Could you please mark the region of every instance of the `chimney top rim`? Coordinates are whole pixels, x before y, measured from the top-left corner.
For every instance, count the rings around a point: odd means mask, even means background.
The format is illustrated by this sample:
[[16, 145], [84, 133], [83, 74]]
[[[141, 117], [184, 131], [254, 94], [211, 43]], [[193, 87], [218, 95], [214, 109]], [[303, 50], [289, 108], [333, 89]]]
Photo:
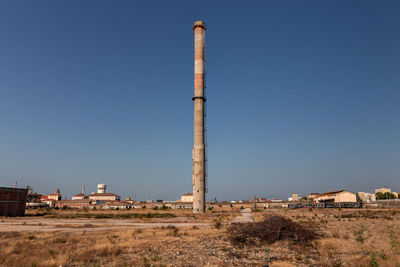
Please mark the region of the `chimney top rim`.
[[198, 20], [194, 22], [193, 30], [198, 27], [202, 27], [205, 31], [206, 28], [204, 22], [202, 20]]

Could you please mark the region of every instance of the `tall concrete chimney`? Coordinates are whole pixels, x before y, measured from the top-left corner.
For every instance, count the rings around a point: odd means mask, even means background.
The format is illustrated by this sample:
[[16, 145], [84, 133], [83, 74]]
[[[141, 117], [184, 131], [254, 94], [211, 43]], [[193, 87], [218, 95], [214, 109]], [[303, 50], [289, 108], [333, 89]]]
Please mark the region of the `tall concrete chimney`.
[[206, 101], [204, 93], [204, 67], [205, 59], [204, 61], [205, 47], [205, 32], [206, 28], [203, 22], [199, 20], [195, 22], [193, 27], [195, 44], [194, 61], [194, 96], [192, 99], [194, 103], [194, 145], [192, 153], [193, 167], [192, 186], [193, 184], [193, 212], [197, 213], [201, 212], [201, 213], [205, 212], [205, 145], [204, 122], [204, 102]]

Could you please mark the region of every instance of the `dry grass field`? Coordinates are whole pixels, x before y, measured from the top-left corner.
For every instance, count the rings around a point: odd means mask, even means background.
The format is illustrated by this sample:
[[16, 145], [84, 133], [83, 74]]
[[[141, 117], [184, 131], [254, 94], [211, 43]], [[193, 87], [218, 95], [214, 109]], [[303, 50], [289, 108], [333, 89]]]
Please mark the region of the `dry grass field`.
[[[232, 244], [229, 238], [230, 221], [236, 216], [240, 216], [239, 210], [229, 211], [216, 209], [204, 215], [194, 215], [189, 211], [155, 211], [151, 210], [111, 211], [83, 211], [71, 210], [46, 212], [42, 211], [30, 211], [26, 218], [1, 218], [0, 229], [0, 266], [268, 266], [400, 266], [400, 209], [362, 209], [358, 210], [336, 209], [312, 210], [307, 209], [291, 210], [264, 210], [252, 213], [256, 222], [263, 220], [265, 216], [282, 215], [301, 225], [314, 228], [320, 237], [306, 245], [292, 240], [279, 240], [271, 243], [262, 241], [254, 243], [242, 243]], [[27, 226], [43, 222], [42, 226], [51, 223], [53, 228], [48, 231], [28, 231], [15, 227], [16, 231], [1, 231], [2, 226], [20, 224]], [[107, 222], [111, 224], [128, 223], [141, 223], [147, 227], [143, 228], [139, 226], [100, 227]], [[194, 222], [203, 222], [201, 226], [189, 225]], [[165, 222], [161, 227], [158, 222]]]

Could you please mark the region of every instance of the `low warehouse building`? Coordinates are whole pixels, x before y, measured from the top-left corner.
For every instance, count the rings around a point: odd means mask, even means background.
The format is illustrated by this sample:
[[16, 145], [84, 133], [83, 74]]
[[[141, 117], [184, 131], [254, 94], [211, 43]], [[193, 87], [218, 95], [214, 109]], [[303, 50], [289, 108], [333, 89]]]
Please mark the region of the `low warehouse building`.
[[345, 190], [339, 190], [341, 191], [336, 191], [328, 192], [321, 194], [313, 199], [316, 203], [332, 202], [336, 203], [343, 202], [357, 202], [357, 199], [356, 194]]
[[28, 190], [29, 189], [0, 187], [0, 216], [7, 216], [11, 217], [20, 216], [24, 216], [25, 214], [26, 202]]

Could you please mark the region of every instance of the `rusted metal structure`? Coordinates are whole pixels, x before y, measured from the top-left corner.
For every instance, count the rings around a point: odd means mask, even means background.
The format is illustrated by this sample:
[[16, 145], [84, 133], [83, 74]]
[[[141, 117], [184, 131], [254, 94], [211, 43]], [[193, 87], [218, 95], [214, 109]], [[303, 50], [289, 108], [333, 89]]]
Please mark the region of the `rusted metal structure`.
[[28, 189], [16, 188], [0, 187], [0, 216], [9, 216], [7, 217], [23, 216], [25, 215], [26, 201], [27, 197]]
[[205, 133], [205, 101], [206, 101], [204, 89], [205, 89], [205, 32], [206, 28], [203, 21], [195, 21], [193, 28], [194, 32], [194, 95], [192, 99], [194, 103], [194, 144], [192, 153], [193, 167], [193, 174], [192, 178], [193, 190], [193, 212], [197, 213], [200, 212], [205, 212], [206, 175], [206, 156]]

